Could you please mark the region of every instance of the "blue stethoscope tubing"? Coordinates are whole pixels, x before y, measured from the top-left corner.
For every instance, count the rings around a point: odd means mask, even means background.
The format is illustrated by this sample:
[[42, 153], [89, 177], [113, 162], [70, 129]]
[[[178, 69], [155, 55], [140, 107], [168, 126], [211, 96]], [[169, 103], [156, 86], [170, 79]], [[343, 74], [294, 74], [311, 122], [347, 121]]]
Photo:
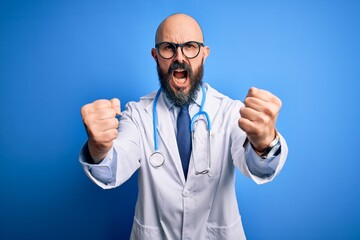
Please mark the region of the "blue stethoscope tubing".
[[[159, 152], [158, 141], [158, 137], [157, 126], [158, 122], [157, 111], [157, 104], [161, 91], [162, 93], [162, 88], [160, 88], [157, 92], [157, 93], [154, 100], [153, 107], [153, 120], [154, 142], [154, 153], [149, 157], [157, 160], [153, 161], [149, 161], [154, 167], [158, 167], [162, 165], [165, 159], [164, 159], [163, 155]], [[211, 129], [211, 125], [210, 118], [208, 114], [208, 113], [203, 110], [206, 99], [206, 92], [204, 86], [201, 86], [202, 92], [202, 98], [201, 105], [199, 110], [191, 119], [190, 129], [189, 129], [192, 133], [194, 130], [194, 124], [196, 121], [199, 116], [204, 115], [207, 121], [207, 129], [210, 133]]]

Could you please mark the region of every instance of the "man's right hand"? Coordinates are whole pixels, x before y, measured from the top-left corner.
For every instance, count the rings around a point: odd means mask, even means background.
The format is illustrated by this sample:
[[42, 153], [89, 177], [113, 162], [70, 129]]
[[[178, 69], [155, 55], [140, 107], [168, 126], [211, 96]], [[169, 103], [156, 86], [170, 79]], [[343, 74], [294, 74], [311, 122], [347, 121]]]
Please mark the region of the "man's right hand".
[[89, 137], [88, 144], [89, 151], [95, 163], [99, 163], [106, 156], [108, 152], [111, 148], [113, 144], [113, 140], [117, 137], [118, 133], [118, 125], [119, 123], [116, 117], [121, 115], [120, 108], [120, 103], [119, 99], [115, 98], [110, 100], [97, 100], [91, 103], [85, 105], [81, 108], [81, 112], [82, 118], [84, 123]]

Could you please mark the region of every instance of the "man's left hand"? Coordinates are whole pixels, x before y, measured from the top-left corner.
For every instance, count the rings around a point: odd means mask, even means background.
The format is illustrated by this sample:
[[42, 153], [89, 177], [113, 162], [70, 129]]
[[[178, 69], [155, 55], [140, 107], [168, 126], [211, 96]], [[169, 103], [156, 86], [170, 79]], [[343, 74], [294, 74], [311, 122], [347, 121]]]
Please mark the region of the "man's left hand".
[[252, 87], [250, 88], [246, 97], [244, 101], [245, 106], [240, 109], [240, 113], [241, 117], [238, 122], [239, 127], [246, 133], [249, 140], [257, 151], [260, 152], [264, 151], [276, 137], [276, 133], [275, 126], [278, 115], [282, 104], [281, 100], [270, 92]]

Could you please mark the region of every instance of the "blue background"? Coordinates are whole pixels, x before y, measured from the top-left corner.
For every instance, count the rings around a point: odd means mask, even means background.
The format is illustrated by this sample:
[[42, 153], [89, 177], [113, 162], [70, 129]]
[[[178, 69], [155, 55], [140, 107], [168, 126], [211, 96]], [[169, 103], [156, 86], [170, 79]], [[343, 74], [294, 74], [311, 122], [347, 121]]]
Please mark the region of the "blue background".
[[267, 89], [279, 96], [284, 103], [276, 126], [286, 138], [290, 150], [287, 162], [282, 172], [272, 183], [259, 186], [240, 174], [237, 175], [237, 195], [247, 239], [360, 239], [359, 141], [360, 21], [360, 5], [358, 1], [208, 1], [177, 1], [173, 0], [151, 1], [38, 1], [16, 1], [0, 2], [0, 207], [0, 239], [127, 239], [130, 232], [137, 193], [136, 174], [125, 184], [114, 190], [105, 191], [94, 185], [85, 175], [78, 161], [78, 153], [86, 137], [79, 112], [81, 106], [98, 98], [121, 98], [122, 105], [158, 88], [156, 66], [149, 52], [154, 44], [154, 33], [161, 20], [173, 12], [184, 12], [195, 17], [202, 25], [206, 44], [210, 46], [211, 53], [205, 64], [205, 81], [232, 98], [243, 100], [250, 86]]

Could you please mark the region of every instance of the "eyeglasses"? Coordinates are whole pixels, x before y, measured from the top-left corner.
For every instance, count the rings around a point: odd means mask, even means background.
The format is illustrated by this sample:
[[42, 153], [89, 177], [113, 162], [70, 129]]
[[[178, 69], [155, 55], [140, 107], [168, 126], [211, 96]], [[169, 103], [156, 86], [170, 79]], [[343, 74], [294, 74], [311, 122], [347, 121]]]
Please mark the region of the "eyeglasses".
[[173, 58], [176, 53], [178, 47], [180, 47], [183, 55], [187, 58], [190, 59], [197, 57], [200, 51], [200, 47], [205, 45], [203, 43], [194, 41], [190, 41], [181, 44], [177, 44], [172, 42], [162, 42], [155, 44], [156, 49], [158, 50], [160, 56], [165, 59], [169, 59]]

